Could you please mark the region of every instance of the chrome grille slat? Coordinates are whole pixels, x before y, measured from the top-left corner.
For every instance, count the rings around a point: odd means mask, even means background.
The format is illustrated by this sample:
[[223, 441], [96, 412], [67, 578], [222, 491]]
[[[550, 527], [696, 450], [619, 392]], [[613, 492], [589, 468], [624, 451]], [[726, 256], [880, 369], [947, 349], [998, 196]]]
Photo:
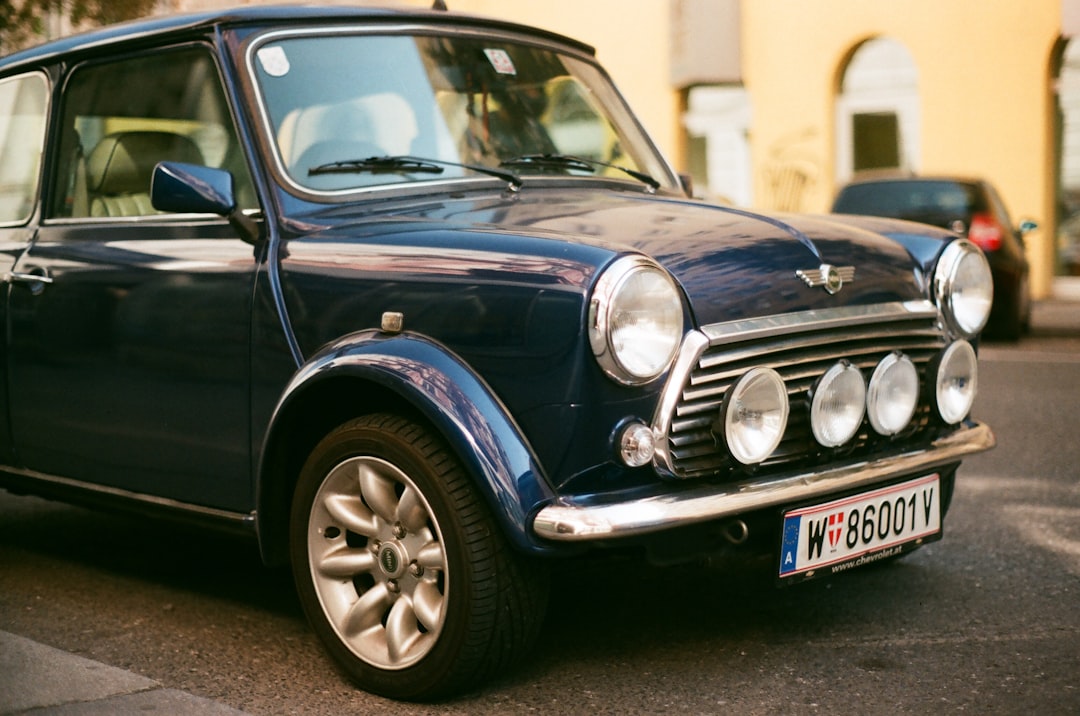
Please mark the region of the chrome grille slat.
[[[867, 379], [879, 361], [893, 351], [901, 351], [913, 361], [924, 384], [930, 362], [948, 342], [934, 312], [924, 303], [891, 305], [881, 308], [849, 309], [826, 315], [824, 321], [816, 314], [802, 324], [794, 318], [752, 320], [704, 328], [710, 340], [695, 364], [689, 366], [666, 421], [671, 468], [675, 476], [690, 477], [720, 474], [730, 466], [727, 454], [712, 430], [727, 391], [741, 375], [754, 366], [771, 367], [786, 381], [792, 413], [782, 443], [759, 470], [767, 471], [770, 467], [827, 453], [812, 437], [808, 417], [809, 391], [816, 380], [836, 361], [847, 360], [861, 369]], [[896, 439], [879, 436], [866, 425], [844, 450], [859, 450]], [[908, 438], [931, 425], [929, 405], [920, 404], [911, 425], [900, 438]]]
[[706, 416], [690, 419], [673, 421], [672, 428], [673, 435], [672, 440], [673, 442], [685, 434], [696, 429], [702, 429], [709, 430], [713, 421], [713, 416]]
[[[702, 361], [690, 377], [690, 384], [696, 386], [715, 381], [728, 380], [732, 382], [753, 366], [771, 367], [781, 372], [785, 366], [811, 363], [815, 361], [831, 363], [835, 362], [837, 354], [835, 343], [816, 346], [808, 351], [792, 347], [783, 352], [773, 351], [766, 352], [762, 351], [745, 358], [721, 361], [715, 358], [707, 368]], [[911, 343], [899, 339], [866, 345], [849, 341], [844, 355], [854, 362], [856, 357], [879, 360], [884, 355], [895, 350], [901, 350], [912, 358], [917, 355], [937, 352], [941, 347], [940, 341]]]
[[[873, 330], [861, 332], [857, 331], [846, 331], [840, 335], [827, 335], [811, 337], [808, 341], [806, 336], [789, 336], [770, 346], [771, 352], [780, 353], [786, 350], [802, 352], [815, 347], [825, 348], [837, 341], [852, 343], [874, 341], [878, 344], [868, 348], [872, 350], [888, 350], [887, 346], [896, 344], [902, 340], [897, 334], [884, 331], [875, 326]], [[752, 345], [739, 348], [729, 347], [722, 355], [704, 356], [699, 363], [699, 369], [708, 370], [722, 363], [729, 364], [743, 361], [760, 360], [761, 354]], [[939, 331], [926, 331], [923, 335], [927, 345], [933, 344], [940, 335]], [[907, 340], [902, 341], [906, 345], [920, 333], [902, 333]], [[904, 325], [893, 325], [889, 327], [898, 331], [903, 331]]]

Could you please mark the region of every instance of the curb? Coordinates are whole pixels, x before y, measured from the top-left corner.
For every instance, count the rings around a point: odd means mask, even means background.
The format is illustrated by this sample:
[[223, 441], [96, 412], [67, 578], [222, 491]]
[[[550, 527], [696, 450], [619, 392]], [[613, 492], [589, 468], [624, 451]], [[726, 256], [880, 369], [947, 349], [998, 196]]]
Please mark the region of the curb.
[[31, 712], [36, 716], [141, 716], [149, 712], [165, 713], [174, 716], [245, 716], [245, 712], [237, 710], [215, 701], [177, 690], [165, 688], [157, 681], [0, 630], [0, 715], [9, 716]]

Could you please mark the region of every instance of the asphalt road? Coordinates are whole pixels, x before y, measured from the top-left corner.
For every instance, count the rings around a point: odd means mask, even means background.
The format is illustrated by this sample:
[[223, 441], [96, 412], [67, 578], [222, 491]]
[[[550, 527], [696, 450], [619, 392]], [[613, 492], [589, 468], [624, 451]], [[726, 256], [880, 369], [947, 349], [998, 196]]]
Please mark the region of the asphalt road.
[[[437, 706], [396, 704], [356, 691], [329, 666], [300, 612], [287, 572], [263, 569], [252, 546], [135, 519], [120, 518], [0, 492], [0, 629], [145, 677], [168, 689], [189, 692], [253, 714], [395, 713], [399, 714], [574, 713], [806, 713], [1080, 713], [1080, 442], [1076, 439], [1080, 384], [1080, 332], [1053, 324], [1015, 346], [988, 344], [983, 352], [976, 414], [996, 428], [999, 447], [964, 464], [943, 539], [894, 564], [850, 572], [839, 578], [779, 590], [757, 575], [687, 568], [655, 569], [633, 562], [582, 563], [560, 570], [542, 640], [528, 664], [480, 692]], [[0, 691], [20, 687], [0, 673]], [[1080, 304], [1061, 308], [1071, 317]]]

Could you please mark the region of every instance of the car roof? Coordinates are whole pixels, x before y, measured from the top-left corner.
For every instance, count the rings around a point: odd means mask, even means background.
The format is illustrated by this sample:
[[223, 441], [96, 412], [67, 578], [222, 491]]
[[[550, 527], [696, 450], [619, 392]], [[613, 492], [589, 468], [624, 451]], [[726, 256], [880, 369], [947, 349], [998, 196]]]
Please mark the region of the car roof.
[[0, 75], [12, 70], [44, 63], [63, 56], [93, 53], [116, 45], [135, 44], [210, 30], [216, 27], [258, 26], [288, 23], [343, 22], [391, 22], [404, 20], [424, 24], [481, 26], [486, 28], [522, 32], [574, 47], [578, 51], [595, 56], [595, 49], [590, 45], [556, 33], [512, 22], [463, 13], [400, 7], [390, 8], [302, 5], [271, 5], [267, 6], [245, 6], [228, 9], [152, 17], [120, 23], [72, 35], [19, 51], [0, 59]]

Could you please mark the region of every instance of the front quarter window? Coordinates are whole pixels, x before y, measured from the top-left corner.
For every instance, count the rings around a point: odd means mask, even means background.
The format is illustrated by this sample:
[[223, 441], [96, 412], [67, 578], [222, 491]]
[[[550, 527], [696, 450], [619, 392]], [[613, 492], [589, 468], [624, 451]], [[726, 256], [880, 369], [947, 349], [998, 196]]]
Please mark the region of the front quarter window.
[[32, 212], [37, 192], [45, 128], [48, 90], [44, 76], [36, 74], [0, 80], [0, 224], [15, 224], [25, 222]]
[[[470, 167], [505, 168], [520, 175], [553, 175], [628, 179], [634, 172], [652, 177], [667, 189], [678, 185], [603, 73], [585, 57], [499, 37], [478, 39], [474, 36], [386, 35], [324, 31], [318, 34], [278, 34], [267, 36], [253, 46], [248, 59], [281, 170], [293, 186], [303, 191], [336, 192], [417, 181], [435, 181], [484, 175]], [[364, 162], [367, 158], [407, 157], [414, 162]]]

